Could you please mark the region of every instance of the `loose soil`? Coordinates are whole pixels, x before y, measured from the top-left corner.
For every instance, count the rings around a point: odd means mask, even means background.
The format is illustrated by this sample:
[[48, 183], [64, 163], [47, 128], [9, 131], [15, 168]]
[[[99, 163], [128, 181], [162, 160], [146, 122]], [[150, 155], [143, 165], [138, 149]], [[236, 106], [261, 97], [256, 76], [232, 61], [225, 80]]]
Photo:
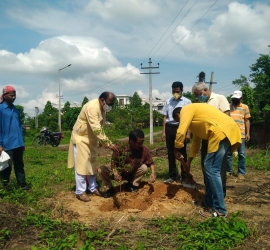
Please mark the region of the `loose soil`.
[[[60, 218], [66, 221], [77, 221], [86, 224], [96, 229], [101, 222], [107, 221], [111, 229], [120, 228], [125, 225], [130, 224], [130, 217], [134, 218], [138, 221], [147, 219], [172, 215], [179, 215], [188, 218], [194, 217], [198, 220], [206, 220], [198, 214], [200, 208], [196, 203], [202, 201], [204, 194], [204, 188], [202, 174], [199, 168], [194, 168], [193, 176], [197, 183], [196, 189], [184, 188], [180, 182], [175, 182], [172, 184], [166, 184], [160, 181], [154, 183], [142, 182], [138, 192], [125, 192], [123, 184], [115, 187], [117, 192], [114, 197], [106, 199], [98, 196], [90, 195], [91, 201], [86, 203], [76, 199], [74, 192], [60, 192], [57, 196], [42, 202], [44, 202], [51, 207], [54, 218]], [[249, 238], [240, 246], [234, 249], [270, 249], [270, 218], [269, 214], [270, 206], [270, 177], [268, 173], [250, 168], [248, 168], [245, 181], [241, 181], [235, 176], [230, 176], [227, 180], [227, 195], [225, 199], [226, 204], [229, 215], [236, 212], [241, 211], [241, 217], [247, 220], [252, 232], [253, 237]], [[167, 150], [161, 150], [151, 151], [155, 157], [164, 157]], [[11, 211], [9, 205], [0, 205], [0, 212], [7, 209]], [[16, 210], [16, 215], [20, 212]], [[66, 150], [62, 147], [61, 150]]]
[[[197, 169], [192, 173], [197, 183], [196, 189], [184, 188], [180, 182], [175, 182], [172, 184], [166, 184], [159, 181], [154, 183], [142, 182], [138, 192], [129, 193], [124, 191], [124, 185], [115, 186], [117, 193], [114, 197], [107, 199], [100, 197], [90, 195], [91, 201], [87, 203], [82, 202], [76, 199], [74, 192], [60, 192], [59, 196], [50, 201], [55, 209], [55, 217], [62, 217], [68, 221], [72, 220], [95, 226], [105, 220], [110, 221], [112, 226], [117, 223], [119, 227], [127, 223], [130, 216], [143, 219], [168, 216], [172, 214], [190, 218], [194, 217], [200, 220], [205, 220], [198, 213], [201, 208], [196, 204], [201, 202], [204, 195], [204, 186], [201, 171]], [[270, 176], [265, 172], [249, 168], [245, 181], [238, 180], [237, 176], [230, 176], [227, 180], [227, 195], [225, 199], [227, 209], [229, 214], [241, 211], [241, 216], [247, 220], [257, 238], [252, 241], [248, 240], [243, 244], [246, 246], [238, 249], [245, 249], [249, 247], [252, 249], [270, 249], [270, 218], [269, 214], [270, 204]], [[161, 149], [151, 151], [154, 157], [166, 157], [166, 150], [162, 147]], [[59, 212], [60, 205], [63, 209]]]

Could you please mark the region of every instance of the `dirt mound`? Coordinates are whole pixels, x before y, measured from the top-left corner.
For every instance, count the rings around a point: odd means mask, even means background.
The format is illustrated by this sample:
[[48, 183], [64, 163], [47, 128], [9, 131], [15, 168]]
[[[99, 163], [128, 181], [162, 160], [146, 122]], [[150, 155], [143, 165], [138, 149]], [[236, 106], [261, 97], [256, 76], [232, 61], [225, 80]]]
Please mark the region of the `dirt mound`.
[[90, 194], [91, 201], [86, 203], [80, 201], [75, 198], [75, 194], [71, 192], [62, 192], [52, 200], [47, 200], [47, 206], [49, 202], [53, 213], [56, 218], [62, 217], [64, 220], [71, 221], [80, 221], [84, 223], [91, 224], [97, 223], [100, 218], [104, 219], [114, 217], [120, 212], [125, 214], [130, 213], [139, 213], [141, 217], [147, 218], [152, 217], [155, 215], [167, 215], [177, 213], [180, 211], [184, 211], [188, 212], [193, 208], [192, 200], [201, 200], [204, 192], [200, 190], [185, 188], [179, 183], [168, 185], [162, 182], [151, 183], [143, 182], [140, 186], [138, 192], [125, 192], [123, 189], [123, 185], [115, 187], [117, 194], [111, 198], [107, 199], [99, 197]]

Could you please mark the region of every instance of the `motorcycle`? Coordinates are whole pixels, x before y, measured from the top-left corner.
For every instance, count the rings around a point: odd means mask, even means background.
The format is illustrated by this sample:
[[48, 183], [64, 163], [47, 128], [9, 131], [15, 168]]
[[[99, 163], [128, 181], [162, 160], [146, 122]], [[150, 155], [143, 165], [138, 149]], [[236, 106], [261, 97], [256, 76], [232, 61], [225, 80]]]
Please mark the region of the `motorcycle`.
[[47, 127], [43, 127], [40, 131], [41, 134], [34, 137], [32, 141], [32, 145], [37, 148], [38, 147], [44, 146], [48, 144], [54, 146], [52, 147], [57, 147], [60, 143], [60, 142], [64, 137], [63, 133], [61, 132], [51, 132]]

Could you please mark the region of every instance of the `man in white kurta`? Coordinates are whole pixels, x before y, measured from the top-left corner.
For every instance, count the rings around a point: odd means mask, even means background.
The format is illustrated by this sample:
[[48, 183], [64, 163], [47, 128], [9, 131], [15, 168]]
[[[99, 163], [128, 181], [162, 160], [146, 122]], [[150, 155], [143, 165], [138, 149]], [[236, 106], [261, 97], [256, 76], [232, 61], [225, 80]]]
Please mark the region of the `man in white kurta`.
[[96, 178], [97, 170], [96, 166], [97, 150], [99, 141], [103, 146], [107, 147], [113, 151], [118, 151], [117, 146], [111, 142], [105, 134], [102, 128], [105, 123], [105, 115], [111, 108], [114, 103], [115, 95], [110, 92], [103, 92], [98, 98], [90, 101], [83, 106], [81, 111], [73, 128], [70, 141], [68, 160], [68, 168], [72, 168], [75, 167], [76, 192], [76, 198], [84, 202], [90, 201], [89, 197], [85, 193], [88, 181], [88, 188], [91, 193], [96, 195], [100, 195], [97, 187]]

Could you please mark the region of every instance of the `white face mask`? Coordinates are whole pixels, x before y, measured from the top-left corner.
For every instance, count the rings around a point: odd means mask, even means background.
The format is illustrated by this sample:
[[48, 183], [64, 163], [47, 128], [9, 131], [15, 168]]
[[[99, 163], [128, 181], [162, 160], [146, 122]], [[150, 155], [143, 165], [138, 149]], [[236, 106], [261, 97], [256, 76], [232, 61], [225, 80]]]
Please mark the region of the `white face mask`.
[[106, 104], [103, 106], [103, 110], [106, 112], [112, 111], [111, 110], [112, 108], [113, 107]]

